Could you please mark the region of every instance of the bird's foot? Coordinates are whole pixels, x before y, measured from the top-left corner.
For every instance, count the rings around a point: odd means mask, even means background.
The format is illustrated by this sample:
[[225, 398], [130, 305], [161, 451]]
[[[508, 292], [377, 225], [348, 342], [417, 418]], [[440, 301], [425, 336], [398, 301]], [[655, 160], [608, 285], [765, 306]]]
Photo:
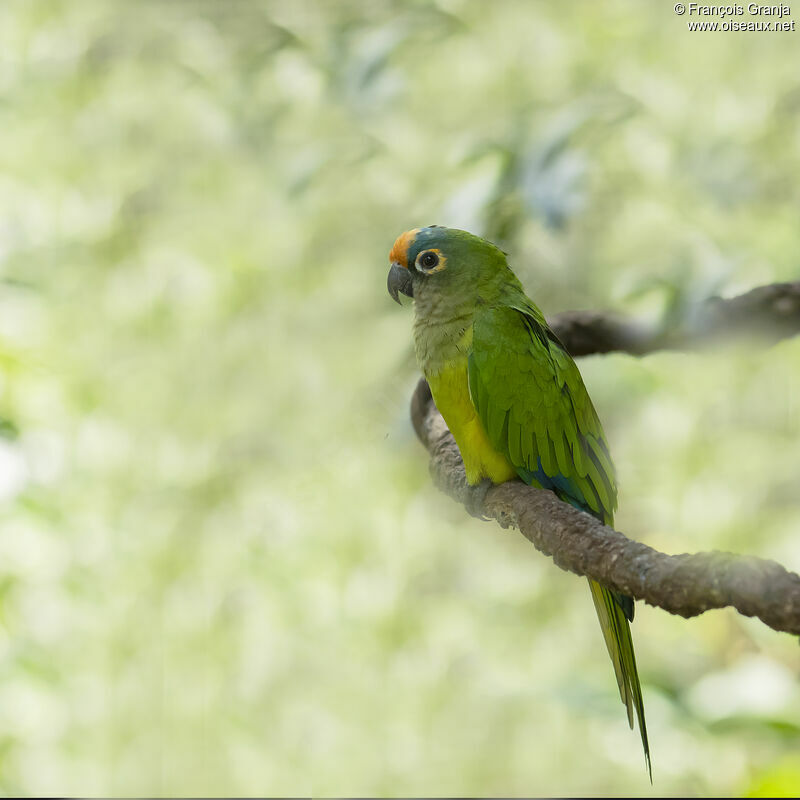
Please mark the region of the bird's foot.
[[488, 520], [483, 511], [485, 501], [488, 491], [494, 484], [490, 479], [485, 478], [479, 483], [470, 487], [464, 504], [469, 514], [474, 517], [483, 520]]

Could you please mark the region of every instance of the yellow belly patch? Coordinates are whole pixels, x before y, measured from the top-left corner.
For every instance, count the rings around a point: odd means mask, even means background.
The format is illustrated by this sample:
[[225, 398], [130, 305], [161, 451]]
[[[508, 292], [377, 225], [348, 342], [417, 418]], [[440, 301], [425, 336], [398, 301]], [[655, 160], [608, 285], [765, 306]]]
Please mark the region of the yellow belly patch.
[[472, 403], [469, 393], [467, 371], [467, 358], [450, 362], [438, 373], [426, 376], [437, 406], [455, 439], [465, 465], [467, 479], [470, 484], [478, 484], [484, 477], [495, 483], [501, 483], [517, 477], [517, 473], [506, 457], [493, 447]]

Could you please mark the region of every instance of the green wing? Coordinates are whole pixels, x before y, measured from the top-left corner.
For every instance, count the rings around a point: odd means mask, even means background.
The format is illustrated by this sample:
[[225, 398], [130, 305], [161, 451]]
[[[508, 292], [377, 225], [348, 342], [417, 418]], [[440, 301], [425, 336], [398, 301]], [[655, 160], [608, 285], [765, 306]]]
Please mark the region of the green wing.
[[[608, 525], [612, 523], [617, 501], [615, 476], [603, 430], [575, 363], [548, 327], [540, 311], [532, 305], [522, 304], [518, 307], [494, 307], [478, 311], [473, 327], [473, 350], [469, 360], [469, 384], [471, 399], [494, 447], [506, 455], [522, 479], [529, 484], [554, 491], [563, 500], [590, 513]], [[633, 618], [632, 598], [620, 595], [591, 580], [590, 589], [631, 727], [635, 710], [649, 770], [650, 759], [643, 704], [629, 623]]]

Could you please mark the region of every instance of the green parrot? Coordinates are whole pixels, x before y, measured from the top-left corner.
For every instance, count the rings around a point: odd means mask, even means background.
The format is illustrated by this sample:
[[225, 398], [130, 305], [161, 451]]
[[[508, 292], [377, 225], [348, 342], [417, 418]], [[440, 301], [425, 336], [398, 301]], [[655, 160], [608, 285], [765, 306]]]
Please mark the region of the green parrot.
[[[465, 231], [432, 225], [403, 233], [392, 246], [387, 286], [393, 299], [399, 302], [398, 292], [415, 299], [414, 337], [416, 356], [435, 401], [461, 452], [469, 484], [488, 486], [518, 478], [532, 486], [551, 490], [560, 498], [611, 526], [617, 502], [615, 475], [604, 432], [576, 365], [549, 327], [540, 309], [529, 299], [508, 264], [505, 253], [486, 240]], [[652, 776], [643, 702], [629, 623], [634, 617], [634, 600], [589, 579], [591, 593], [631, 728], [637, 716], [648, 772]]]

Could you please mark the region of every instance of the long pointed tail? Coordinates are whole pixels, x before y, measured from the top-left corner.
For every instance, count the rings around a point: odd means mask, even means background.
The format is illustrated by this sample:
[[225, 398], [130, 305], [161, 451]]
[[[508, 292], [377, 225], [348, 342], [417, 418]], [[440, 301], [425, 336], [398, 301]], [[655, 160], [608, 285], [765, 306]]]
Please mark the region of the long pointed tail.
[[620, 604], [615, 598], [615, 593], [593, 580], [588, 581], [606, 644], [614, 667], [622, 701], [626, 706], [630, 727], [634, 728], [634, 709], [638, 722], [648, 771], [652, 784], [652, 773], [642, 694], [636, 664], [629, 622]]

